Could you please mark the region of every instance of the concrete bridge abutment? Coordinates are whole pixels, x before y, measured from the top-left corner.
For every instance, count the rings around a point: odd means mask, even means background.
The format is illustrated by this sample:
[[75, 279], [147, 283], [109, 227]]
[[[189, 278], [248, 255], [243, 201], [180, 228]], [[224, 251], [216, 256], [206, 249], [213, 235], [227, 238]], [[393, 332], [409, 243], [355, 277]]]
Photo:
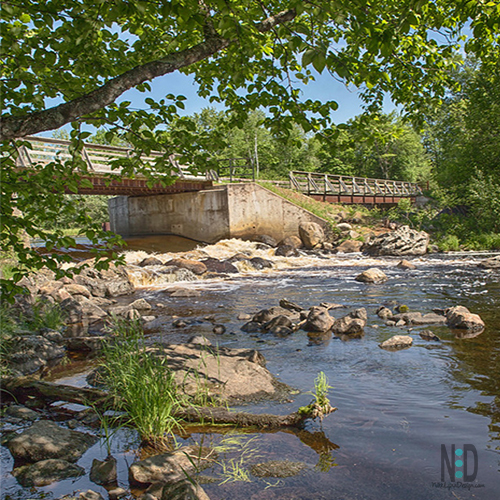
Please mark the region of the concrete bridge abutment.
[[242, 183], [221, 186], [194, 192], [145, 196], [121, 196], [109, 199], [108, 206], [112, 231], [123, 236], [132, 236], [162, 234], [172, 234], [208, 243], [214, 243], [222, 239], [236, 238], [251, 239], [258, 235], [266, 234], [279, 241], [288, 236], [297, 235], [299, 225], [303, 222], [315, 222], [326, 228], [327, 222], [320, 218], [263, 187], [254, 183]]

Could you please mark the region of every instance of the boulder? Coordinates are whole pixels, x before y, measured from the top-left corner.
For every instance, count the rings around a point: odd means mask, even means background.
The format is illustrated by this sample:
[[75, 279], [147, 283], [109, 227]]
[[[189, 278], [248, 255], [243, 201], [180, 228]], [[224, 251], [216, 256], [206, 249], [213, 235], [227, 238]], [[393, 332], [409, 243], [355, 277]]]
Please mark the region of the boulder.
[[230, 274], [239, 272], [236, 266], [231, 263], [227, 261], [221, 261], [217, 259], [213, 258], [209, 258], [201, 261], [206, 267], [209, 272], [225, 274]]
[[349, 315], [335, 320], [333, 327], [333, 333], [339, 335], [351, 335], [360, 334], [364, 332], [364, 328], [366, 325], [366, 320], [358, 318], [354, 318]]
[[338, 253], [349, 253], [360, 252], [363, 245], [363, 242], [356, 240], [346, 240], [336, 247], [335, 251]]
[[378, 284], [385, 282], [388, 278], [384, 272], [377, 268], [373, 268], [366, 270], [357, 276], [355, 280], [360, 282]]
[[168, 266], [172, 266], [188, 270], [192, 272], [196, 275], [201, 275], [207, 272], [207, 266], [203, 263], [195, 260], [183, 259], [172, 259], [165, 264]]
[[457, 306], [446, 309], [445, 312], [448, 326], [452, 328], [468, 330], [474, 332], [482, 331], [485, 327], [485, 324], [479, 315], [471, 313], [468, 309], [462, 306]]
[[163, 483], [174, 484], [186, 478], [186, 475], [193, 476], [195, 472], [211, 466], [216, 458], [215, 452], [209, 448], [193, 445], [183, 447], [175, 451], [153, 456], [132, 464], [129, 469], [129, 479], [131, 484], [142, 485], [147, 485], [155, 483]]
[[65, 460], [57, 459], [40, 460], [36, 463], [22, 466], [13, 470], [12, 474], [23, 487], [35, 487], [46, 486], [54, 482], [81, 476], [85, 474], [85, 469]]
[[298, 236], [289, 236], [285, 238], [279, 243], [279, 246], [289, 246], [294, 248], [297, 249], [301, 248], [303, 246], [302, 241]]
[[274, 317], [269, 321], [263, 324], [262, 329], [267, 332], [276, 333], [291, 333], [293, 330], [293, 324], [291, 320], [287, 316], [283, 315], [279, 315]]
[[426, 232], [413, 230], [408, 226], [403, 226], [393, 231], [377, 236], [363, 246], [363, 251], [369, 254], [378, 256], [383, 255], [403, 256], [406, 255], [424, 255], [427, 251], [429, 240], [429, 236]]
[[299, 234], [300, 238], [304, 245], [308, 249], [312, 249], [323, 242], [325, 238], [324, 232], [322, 227], [318, 224], [313, 222], [307, 222], [299, 224]]
[[281, 307], [288, 310], [298, 312], [300, 313], [303, 309], [302, 307], [292, 302], [285, 298], [284, 298], [279, 301], [280, 308]]
[[305, 323], [302, 327], [303, 330], [310, 332], [326, 332], [330, 331], [334, 323], [335, 319], [330, 316], [327, 309], [322, 307], [315, 306], [310, 309]]
[[265, 399], [280, 399], [289, 394], [290, 388], [278, 381], [265, 367], [265, 358], [257, 351], [253, 349], [233, 349], [216, 346], [212, 346], [193, 344], [175, 344], [148, 348], [148, 352], [158, 356], [167, 358], [169, 366], [174, 373], [175, 380], [178, 385], [186, 394], [194, 396], [202, 390], [204, 395], [222, 402], [240, 402], [255, 401]]
[[66, 351], [64, 347], [48, 340], [43, 335], [28, 335], [14, 337], [11, 342], [9, 361], [10, 367], [24, 375], [30, 375], [61, 358], [65, 355]]
[[16, 460], [22, 460], [28, 462], [35, 462], [50, 459], [54, 459], [65, 460], [71, 462], [77, 461], [86, 450], [97, 441], [97, 438], [89, 434], [74, 431], [60, 427], [56, 423], [44, 420], [35, 423], [30, 427], [9, 441], [7, 446]]
[[262, 327], [262, 323], [257, 322], [253, 321], [250, 321], [246, 323], [241, 327], [241, 330], [247, 333], [255, 333], [260, 332]]
[[107, 313], [93, 301], [83, 296], [77, 296], [65, 300], [61, 302], [61, 308], [66, 314], [66, 322], [69, 324], [82, 323], [86, 325], [92, 325], [107, 316]]
[[412, 337], [405, 335], [396, 335], [378, 345], [380, 347], [387, 350], [399, 350], [408, 348], [412, 345], [413, 341]]
[[93, 266], [94, 260], [84, 262], [91, 266], [84, 269], [77, 275], [74, 278], [75, 283], [82, 285], [88, 288], [92, 295], [98, 297], [113, 297], [132, 294], [134, 292], [134, 288], [124, 266], [116, 266], [111, 264], [107, 270], [96, 270]]

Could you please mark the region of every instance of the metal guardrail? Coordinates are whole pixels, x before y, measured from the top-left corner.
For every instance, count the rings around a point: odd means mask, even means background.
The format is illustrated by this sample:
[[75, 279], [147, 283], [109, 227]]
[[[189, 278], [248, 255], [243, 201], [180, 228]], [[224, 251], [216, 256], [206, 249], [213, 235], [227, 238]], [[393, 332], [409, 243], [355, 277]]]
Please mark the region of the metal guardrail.
[[[36, 164], [46, 165], [54, 161], [65, 161], [73, 158], [69, 150], [70, 141], [59, 139], [30, 136], [24, 139], [31, 144], [31, 148], [22, 145], [18, 150], [17, 167], [28, 168]], [[126, 148], [96, 144], [86, 143], [81, 152], [81, 157], [87, 165], [88, 173], [99, 176], [108, 174], [121, 175], [122, 169], [118, 167], [113, 169], [113, 163], [120, 159], [131, 158], [133, 151]], [[208, 174], [195, 175], [189, 170], [189, 166], [181, 165], [177, 159], [178, 155], [172, 154], [168, 157], [171, 167], [170, 175], [183, 180], [210, 180]], [[165, 155], [159, 152], [152, 152], [148, 155], [141, 155], [140, 160], [154, 167], [155, 162]], [[139, 173], [137, 177], [143, 177]]]
[[376, 197], [413, 197], [423, 193], [419, 184], [402, 181], [345, 176], [299, 171], [291, 171], [289, 175], [290, 187], [304, 194], [313, 195], [324, 195]]

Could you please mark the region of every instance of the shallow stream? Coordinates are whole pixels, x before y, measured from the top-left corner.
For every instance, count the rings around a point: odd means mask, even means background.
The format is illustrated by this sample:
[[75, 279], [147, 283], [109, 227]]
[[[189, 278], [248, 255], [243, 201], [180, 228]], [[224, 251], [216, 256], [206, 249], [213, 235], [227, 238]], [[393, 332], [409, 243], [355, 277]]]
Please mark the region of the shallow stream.
[[[283, 499], [311, 500], [358, 499], [500, 499], [500, 274], [479, 269], [476, 265], [483, 255], [435, 255], [413, 260], [417, 270], [404, 271], [395, 267], [399, 258], [367, 259], [359, 255], [327, 258], [307, 257], [295, 261], [275, 260], [278, 269], [233, 275], [229, 278], [170, 284], [162, 284], [154, 280], [137, 291], [134, 298], [143, 297], [153, 304], [163, 303], [164, 324], [156, 327], [149, 335], [184, 343], [192, 334], [202, 334], [221, 346], [259, 349], [267, 360], [267, 368], [283, 382], [301, 391], [289, 403], [267, 403], [244, 407], [244, 411], [287, 414], [310, 402], [315, 376], [323, 370], [333, 388], [330, 393], [331, 403], [339, 409], [323, 421], [308, 424], [307, 431], [299, 434], [283, 432], [246, 435], [238, 438], [238, 450], [226, 452], [226, 472], [220, 466], [205, 472], [218, 480], [202, 486], [212, 500]], [[236, 316], [275, 306], [284, 297], [306, 308], [324, 302], [343, 304], [351, 308], [365, 307], [368, 312], [368, 324], [363, 338], [347, 341], [326, 336], [312, 338], [303, 330], [283, 338], [268, 334], [248, 334], [239, 330], [243, 323]], [[430, 312], [434, 309], [462, 305], [481, 316], [486, 324], [484, 332], [473, 338], [459, 338], [446, 327], [415, 326], [409, 333], [414, 341], [412, 348], [396, 352], [381, 350], [377, 344], [397, 334], [408, 334], [408, 328], [387, 327], [374, 313], [380, 304], [406, 304], [411, 311]], [[29, 491], [21, 488], [9, 474], [13, 464], [9, 451], [2, 447], [2, 495], [9, 498], [39, 498], [47, 494], [54, 498], [78, 490], [92, 489], [105, 494], [105, 489], [89, 482], [88, 476]], [[445, 485], [441, 483], [442, 444], [449, 454], [453, 443], [458, 448], [470, 443], [477, 451], [477, 476], [473, 482], [451, 482], [444, 469]], [[238, 468], [245, 470], [257, 462], [286, 459], [303, 462], [308, 466], [299, 475], [282, 479], [249, 477], [252, 481], [233, 481]], [[128, 489], [127, 467], [138, 457], [136, 433], [122, 428], [112, 443], [113, 453], [119, 460], [119, 484]], [[354, 280], [359, 273], [377, 264], [390, 278], [383, 285], [365, 285]], [[177, 438], [181, 442], [225, 443], [229, 437], [193, 429], [191, 435]], [[88, 470], [93, 459], [106, 457], [106, 446], [96, 444], [77, 463]], [[202, 292], [200, 297], [170, 298], [165, 289], [178, 286], [196, 288]], [[246, 249], [245, 244], [228, 243], [217, 250], [222, 257]], [[60, 382], [78, 385], [84, 383], [83, 366]], [[216, 323], [226, 325], [226, 333], [219, 335], [212, 333], [213, 324], [202, 318], [214, 314]], [[417, 333], [428, 328], [441, 337], [441, 342], [426, 342]], [[172, 327], [172, 314], [185, 319], [189, 326], [181, 329]], [[144, 256], [131, 253], [126, 260], [137, 261]], [[336, 317], [346, 314], [348, 310], [331, 310]], [[473, 469], [470, 455], [467, 473]], [[144, 279], [137, 275], [137, 283], [145, 284]]]

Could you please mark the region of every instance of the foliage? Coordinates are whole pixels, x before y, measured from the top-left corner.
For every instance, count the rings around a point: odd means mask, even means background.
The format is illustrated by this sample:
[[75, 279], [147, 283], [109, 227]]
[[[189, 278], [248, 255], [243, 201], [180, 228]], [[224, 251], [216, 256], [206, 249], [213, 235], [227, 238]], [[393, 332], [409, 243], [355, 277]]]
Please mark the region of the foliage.
[[498, 48], [490, 53], [490, 57], [481, 62], [471, 58], [461, 70], [453, 72], [453, 77], [459, 86], [459, 90], [450, 93], [440, 110], [436, 113], [429, 114], [427, 127], [425, 131], [425, 144], [433, 163], [435, 193], [442, 205], [450, 207], [460, 205], [469, 207], [471, 214], [471, 231], [476, 232], [500, 232], [500, 143], [498, 139], [500, 132], [500, 53]]
[[325, 131], [320, 152], [321, 168], [322, 172], [340, 175], [351, 175], [363, 177], [387, 179], [397, 179], [413, 182], [427, 180], [430, 174], [430, 164], [421, 142], [420, 135], [393, 112], [389, 114], [360, 115], [330, 131]]

